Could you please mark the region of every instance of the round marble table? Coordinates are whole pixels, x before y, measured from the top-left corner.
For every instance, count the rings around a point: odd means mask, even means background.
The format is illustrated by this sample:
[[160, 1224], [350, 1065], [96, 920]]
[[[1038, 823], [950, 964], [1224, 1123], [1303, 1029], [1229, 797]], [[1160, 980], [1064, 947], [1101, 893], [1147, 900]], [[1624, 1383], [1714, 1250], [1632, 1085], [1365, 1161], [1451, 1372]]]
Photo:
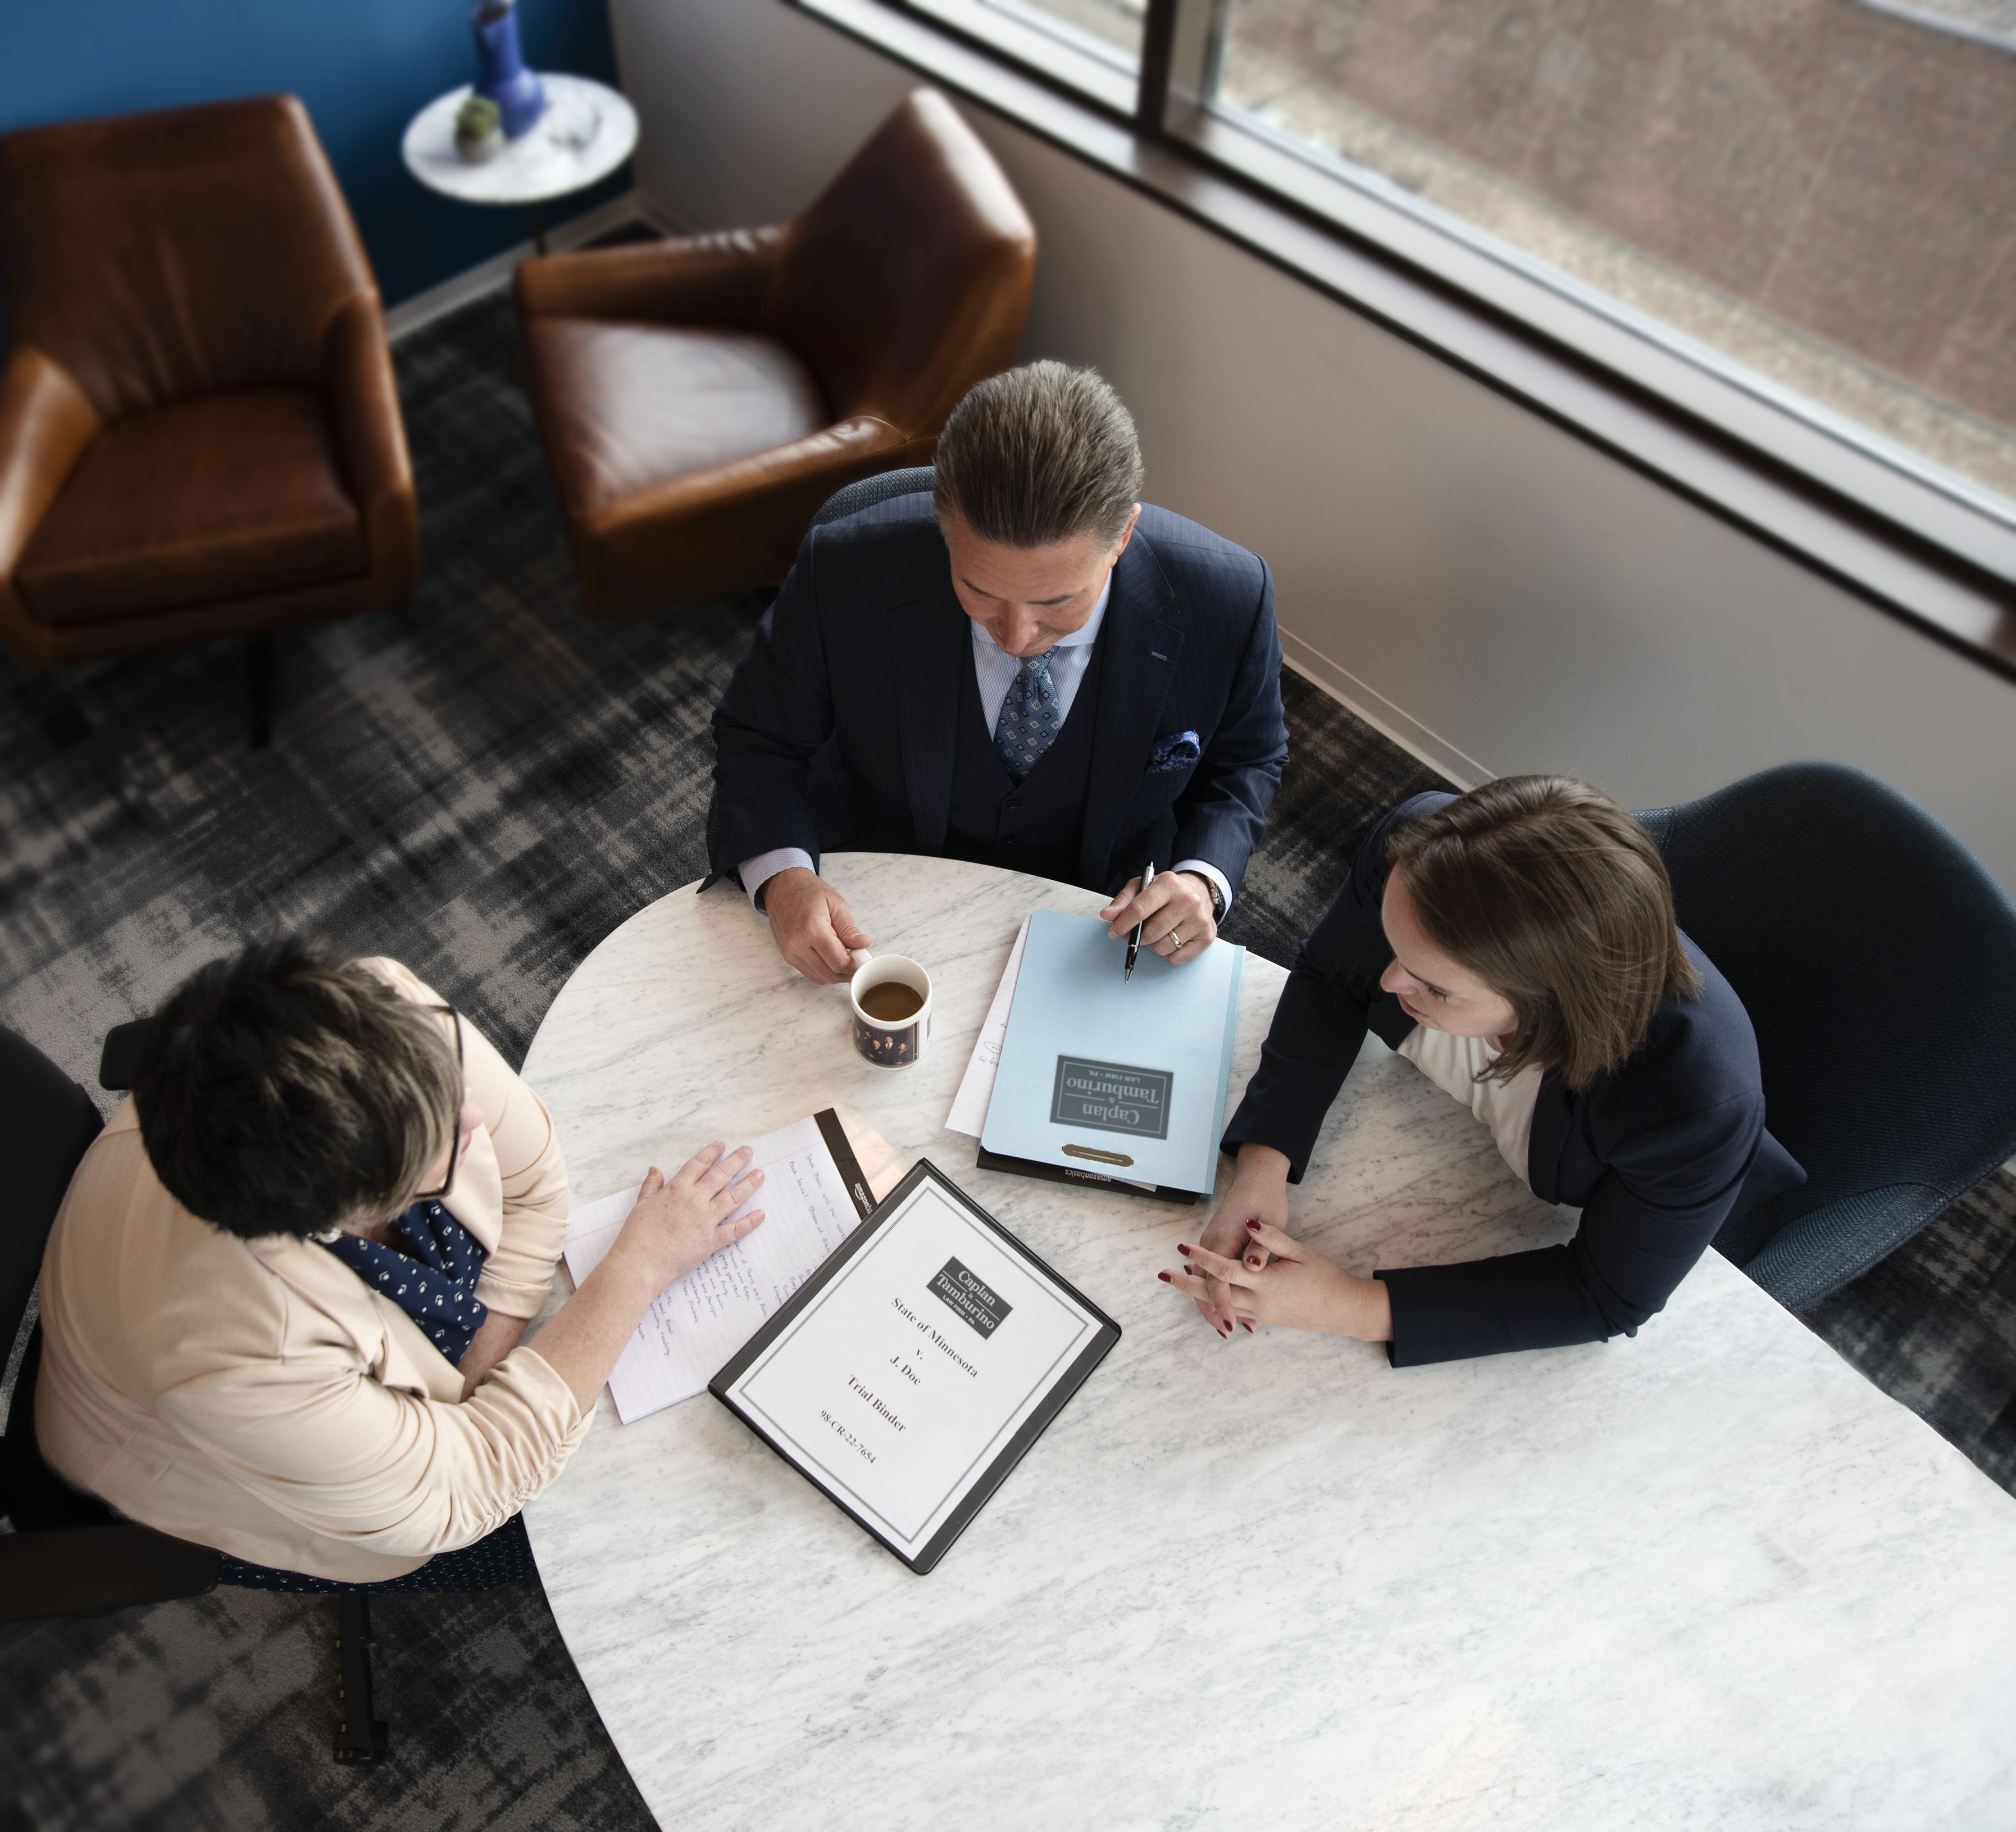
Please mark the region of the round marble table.
[[535, 126], [484, 162], [465, 161], [456, 150], [454, 136], [455, 116], [472, 89], [466, 85], [434, 99], [414, 117], [402, 138], [402, 156], [411, 174], [430, 189], [467, 203], [524, 205], [531, 210], [538, 252], [547, 251], [539, 205], [592, 185], [617, 169], [635, 150], [639, 130], [635, 110], [621, 93], [592, 79], [558, 73], [539, 73], [547, 97], [547, 108]]
[[[1611, 1828], [2016, 1823], [2014, 1503], [1712, 1253], [1636, 1341], [1395, 1373], [1376, 1347], [1276, 1330], [1222, 1343], [1153, 1277], [1207, 1213], [985, 1172], [942, 1123], [1021, 918], [1031, 907], [1096, 908], [1085, 891], [967, 864], [841, 854], [825, 867], [881, 948], [913, 953], [934, 972], [938, 1020], [927, 1061], [898, 1074], [868, 1068], [850, 1050], [843, 992], [802, 982], [733, 887], [670, 894], [607, 938], [555, 1000], [524, 1067], [559, 1124], [578, 1201], [619, 1188], [711, 1137], [748, 1138], [832, 1103], [912, 1160], [926, 1154], [1122, 1324], [1122, 1340], [930, 1577], [914, 1577], [704, 1396], [622, 1427], [604, 1393], [589, 1439], [525, 1517], [555, 1618], [616, 1744], [651, 1809], [667, 1828], [1176, 1827]], [[1505, 1169], [1485, 1128], [1373, 1040], [1335, 1107], [1295, 1204], [1298, 1229], [1357, 1270], [1507, 1250], [1564, 1238], [1573, 1218], [1539, 1204]], [[1248, 958], [1232, 1089], [1244, 1086], [1283, 975]]]

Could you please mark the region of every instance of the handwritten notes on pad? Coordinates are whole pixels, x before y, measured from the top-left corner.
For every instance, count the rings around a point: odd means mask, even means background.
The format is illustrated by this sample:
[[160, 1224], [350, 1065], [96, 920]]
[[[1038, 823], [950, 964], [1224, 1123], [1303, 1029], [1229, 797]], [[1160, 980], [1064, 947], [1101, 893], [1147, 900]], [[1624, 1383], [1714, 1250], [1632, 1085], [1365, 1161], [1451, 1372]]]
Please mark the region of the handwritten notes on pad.
[[[657, 1297], [619, 1358], [609, 1383], [620, 1419], [626, 1423], [704, 1392], [711, 1378], [826, 1260], [873, 1205], [873, 1197], [837, 1121], [829, 1110], [753, 1141], [752, 1166], [765, 1171], [765, 1182], [734, 1212], [736, 1218], [759, 1206], [767, 1218], [754, 1232], [703, 1262]], [[563, 1251], [577, 1288], [606, 1255], [637, 1199], [637, 1186], [580, 1206], [571, 1212]]]

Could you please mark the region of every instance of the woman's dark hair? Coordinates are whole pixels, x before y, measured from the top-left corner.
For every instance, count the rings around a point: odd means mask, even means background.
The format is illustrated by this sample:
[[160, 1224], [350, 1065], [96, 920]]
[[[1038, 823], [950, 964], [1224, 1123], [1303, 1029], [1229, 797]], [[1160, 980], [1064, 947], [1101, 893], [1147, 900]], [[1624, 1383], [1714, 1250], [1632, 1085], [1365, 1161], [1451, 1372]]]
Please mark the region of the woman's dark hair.
[[278, 1233], [304, 1237], [363, 1216], [390, 1215], [405, 1205], [454, 1136], [463, 1090], [455, 1049], [439, 1017], [315, 938], [293, 938], [259, 943], [200, 969], [180, 987], [146, 1028], [132, 1089], [146, 1152], [164, 1186], [190, 1212], [245, 1239]]
[[1651, 836], [1629, 813], [1601, 791], [1570, 777], [1535, 775], [1502, 779], [1484, 784], [1391, 836], [1387, 852], [1430, 939], [1511, 1004], [1517, 1020], [1511, 1043], [1487, 1074], [1507, 1080], [1531, 1064], [1557, 1068], [1571, 1090], [1618, 1066], [1643, 1043], [1654, 1011], [1665, 999], [1698, 997], [1701, 983], [1679, 940], [1669, 878]]

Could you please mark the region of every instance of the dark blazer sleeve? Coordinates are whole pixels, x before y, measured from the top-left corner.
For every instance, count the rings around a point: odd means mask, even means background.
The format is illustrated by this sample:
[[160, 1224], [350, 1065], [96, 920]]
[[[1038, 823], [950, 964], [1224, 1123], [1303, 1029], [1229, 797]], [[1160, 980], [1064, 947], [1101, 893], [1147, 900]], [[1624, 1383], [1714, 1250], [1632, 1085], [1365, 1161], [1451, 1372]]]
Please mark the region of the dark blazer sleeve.
[[1251, 855], [1259, 841], [1287, 754], [1287, 735], [1280, 683], [1282, 662], [1271, 571], [1262, 561], [1258, 599], [1253, 606], [1250, 635], [1237, 668], [1224, 714], [1172, 811], [1177, 823], [1173, 859], [1201, 858], [1218, 868], [1237, 893]]
[[833, 731], [833, 700], [817, 606], [819, 530], [809, 531], [776, 597], [761, 619], [750, 649], [739, 665], [713, 718], [720, 838], [712, 868], [717, 873], [736, 872], [743, 861], [777, 848], [800, 847], [819, 865], [820, 850], [810, 790], [812, 758]]
[[1282, 993], [1255, 1074], [1221, 1143], [1227, 1153], [1248, 1142], [1273, 1146], [1290, 1158], [1290, 1182], [1299, 1183], [1326, 1115], [1361, 1048], [1390, 952], [1380, 919], [1387, 871], [1386, 845], [1395, 829], [1454, 800], [1446, 793], [1413, 797], [1383, 818], [1361, 843], [1340, 893], [1318, 927], [1304, 943]]
[[1388, 1287], [1395, 1330], [1388, 1355], [1398, 1367], [1525, 1349], [1562, 1346], [1631, 1334], [1657, 1312], [1708, 1246], [1737, 1200], [1764, 1131], [1762, 1095], [1750, 1091], [1598, 1143], [1608, 1168], [1584, 1207], [1576, 1235], [1564, 1245], [1458, 1264], [1374, 1272]]

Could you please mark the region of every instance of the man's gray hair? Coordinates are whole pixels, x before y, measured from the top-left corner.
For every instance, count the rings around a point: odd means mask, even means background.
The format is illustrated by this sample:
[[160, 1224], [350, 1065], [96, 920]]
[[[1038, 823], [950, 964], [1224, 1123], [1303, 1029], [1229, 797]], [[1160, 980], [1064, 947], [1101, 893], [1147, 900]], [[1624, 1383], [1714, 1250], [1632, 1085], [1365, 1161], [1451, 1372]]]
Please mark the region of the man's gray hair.
[[1021, 549], [1047, 546], [1089, 533], [1103, 543], [1117, 542], [1128, 527], [1143, 485], [1143, 468], [1135, 423], [1116, 393], [1096, 371], [1043, 360], [978, 383], [955, 408], [938, 440], [933, 504], [941, 524], [956, 515], [985, 541]]

